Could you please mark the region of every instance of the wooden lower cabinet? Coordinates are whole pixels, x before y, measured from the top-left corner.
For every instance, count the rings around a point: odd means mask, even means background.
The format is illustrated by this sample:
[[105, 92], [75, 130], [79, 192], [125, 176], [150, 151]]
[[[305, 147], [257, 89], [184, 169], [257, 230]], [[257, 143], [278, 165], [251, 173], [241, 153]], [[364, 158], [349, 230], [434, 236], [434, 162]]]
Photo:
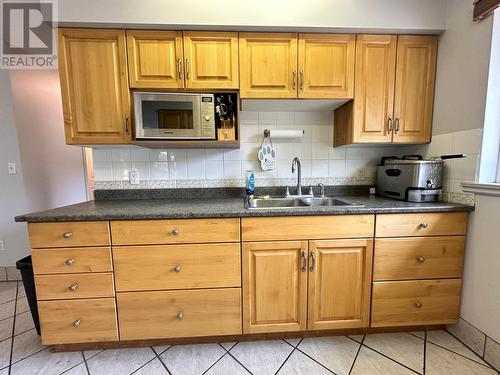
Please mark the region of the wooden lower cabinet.
[[48, 301], [38, 301], [38, 307], [40, 320], [42, 341], [44, 345], [109, 341], [115, 341], [119, 339], [118, 334], [116, 307], [114, 298], [97, 298], [93, 299]]
[[373, 282], [373, 289], [371, 327], [377, 327], [403, 326], [437, 324], [452, 324], [458, 321], [461, 287], [461, 279], [443, 279], [438, 280], [397, 281], [391, 282]]
[[243, 333], [253, 333], [299, 331], [306, 329], [307, 303], [307, 259], [308, 245], [307, 241], [277, 241], [273, 242], [249, 242], [242, 245], [243, 313]]
[[114, 285], [112, 273], [88, 273], [84, 274], [43, 275], [34, 275], [37, 295], [37, 300], [68, 299], [86, 298], [109, 297], [114, 297]]
[[310, 330], [369, 327], [372, 262], [373, 256], [373, 239], [360, 239], [353, 240], [309, 241], [309, 261], [308, 318], [307, 328]]
[[155, 339], [164, 338], [208, 336], [231, 335], [241, 334], [241, 288], [228, 288], [226, 289], [188, 290], [174, 291], [128, 292], [117, 293], [118, 314], [121, 340]]

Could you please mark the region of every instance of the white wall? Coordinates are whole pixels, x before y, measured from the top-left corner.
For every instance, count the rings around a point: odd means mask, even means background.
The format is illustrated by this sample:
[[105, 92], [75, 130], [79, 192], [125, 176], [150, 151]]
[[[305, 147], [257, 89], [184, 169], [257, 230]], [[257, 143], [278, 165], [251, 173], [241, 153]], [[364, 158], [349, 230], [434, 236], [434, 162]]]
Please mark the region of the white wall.
[[479, 23], [473, 23], [472, 18], [473, 5], [471, 0], [446, 0], [446, 32], [441, 35], [439, 43], [436, 80], [433, 125], [433, 134], [442, 134], [462, 130], [478, 128], [483, 126], [490, 51], [492, 24], [492, 16]]
[[286, 0], [255, 0], [251, 1], [231, 0], [213, 0], [209, 1], [189, 0], [85, 0], [64, 0], [59, 2], [59, 21], [64, 24], [78, 23], [93, 24], [100, 23], [147, 27], [158, 26], [162, 28], [184, 25], [208, 28], [219, 26], [238, 26], [238, 28], [248, 29], [252, 26], [259, 26], [267, 29], [276, 27], [311, 28], [377, 30], [414, 30], [431, 32], [445, 29], [445, 0], [310, 0], [306, 1]]
[[[29, 250], [26, 227], [23, 223], [14, 223], [14, 216], [18, 214], [26, 211], [26, 205], [23, 181], [14, 114], [12, 104], [8, 72], [4, 70], [0, 70], [0, 214], [0, 240], [4, 241], [6, 250], [0, 252], [0, 266], [10, 266], [15, 264], [15, 261], [28, 254]], [[19, 172], [15, 175], [7, 174], [7, 162], [15, 162]]]

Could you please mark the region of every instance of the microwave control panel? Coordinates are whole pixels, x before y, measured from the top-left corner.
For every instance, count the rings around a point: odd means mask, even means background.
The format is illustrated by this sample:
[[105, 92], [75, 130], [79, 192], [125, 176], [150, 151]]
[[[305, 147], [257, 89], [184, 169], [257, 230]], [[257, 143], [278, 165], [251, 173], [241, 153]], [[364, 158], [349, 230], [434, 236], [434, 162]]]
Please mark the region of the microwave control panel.
[[201, 138], [206, 139], [215, 139], [215, 114], [214, 99], [214, 95], [210, 94], [201, 94], [201, 101], [200, 105], [201, 109], [201, 117], [200, 121], [201, 125]]

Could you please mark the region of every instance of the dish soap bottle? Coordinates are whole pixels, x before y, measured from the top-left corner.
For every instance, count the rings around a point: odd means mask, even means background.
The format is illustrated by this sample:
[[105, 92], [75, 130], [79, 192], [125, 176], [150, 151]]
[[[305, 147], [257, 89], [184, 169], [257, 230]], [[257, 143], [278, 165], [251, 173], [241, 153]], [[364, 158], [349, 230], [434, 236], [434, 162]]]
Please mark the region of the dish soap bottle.
[[254, 194], [255, 186], [255, 173], [253, 170], [249, 170], [247, 171], [246, 172], [246, 188], [245, 192], [247, 197], [252, 200]]

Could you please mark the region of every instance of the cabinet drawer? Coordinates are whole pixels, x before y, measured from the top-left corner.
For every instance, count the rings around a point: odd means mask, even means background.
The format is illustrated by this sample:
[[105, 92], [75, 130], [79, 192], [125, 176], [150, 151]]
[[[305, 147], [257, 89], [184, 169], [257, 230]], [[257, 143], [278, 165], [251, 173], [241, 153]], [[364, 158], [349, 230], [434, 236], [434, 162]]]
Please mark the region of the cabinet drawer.
[[114, 245], [166, 244], [173, 243], [193, 243], [216, 242], [232, 242], [239, 241], [239, 219], [192, 219], [170, 220], [151, 220], [129, 221], [111, 221], [111, 230]]
[[275, 217], [243, 218], [241, 221], [243, 241], [285, 240], [335, 239], [336, 238], [351, 238], [372, 237], [374, 229], [374, 215], [340, 215], [336, 216], [310, 216], [288, 217]]
[[431, 324], [449, 324], [456, 323], [458, 319], [461, 287], [461, 279], [450, 279], [444, 280], [397, 281], [393, 282], [373, 282], [373, 289], [371, 327], [426, 325]]
[[113, 247], [113, 256], [115, 267], [116, 286], [118, 291], [129, 291], [175, 289], [209, 288], [226, 287], [237, 287], [241, 286], [240, 251], [240, 243], [230, 243], [228, 244], [177, 245]]
[[116, 314], [116, 306], [114, 298], [99, 298], [97, 299], [75, 300], [45, 301], [39, 301], [38, 306], [41, 328], [42, 341], [44, 345], [71, 343], [80, 343], [118, 340], [118, 334]]
[[95, 248], [75, 248], [53, 249], [32, 249], [31, 252], [34, 274], [50, 274], [100, 272], [107, 272], [112, 271], [111, 251], [109, 247], [97, 247]]
[[31, 246], [33, 248], [64, 247], [83, 246], [103, 246], [110, 245], [109, 225], [106, 220], [101, 222], [71, 222], [49, 223], [28, 223], [28, 229]]
[[106, 297], [114, 297], [113, 277], [112, 273], [88, 273], [90, 274], [58, 275], [35, 275], [35, 281], [37, 300], [63, 299], [89, 298]]
[[466, 232], [468, 214], [464, 212], [458, 212], [456, 213], [427, 213], [405, 214], [387, 214], [377, 215], [376, 226], [376, 237], [422, 236], [445, 235], [464, 235]]
[[218, 289], [196, 290], [117, 293], [117, 300], [119, 315], [120, 337], [123, 340], [202, 336], [241, 334], [241, 289], [237, 288], [230, 289]]
[[391, 280], [399, 280], [445, 278], [458, 278], [462, 277], [465, 238], [462, 236], [452, 236], [448, 237], [426, 237], [404, 238], [377, 239], [375, 245], [374, 268], [374, 281]]

